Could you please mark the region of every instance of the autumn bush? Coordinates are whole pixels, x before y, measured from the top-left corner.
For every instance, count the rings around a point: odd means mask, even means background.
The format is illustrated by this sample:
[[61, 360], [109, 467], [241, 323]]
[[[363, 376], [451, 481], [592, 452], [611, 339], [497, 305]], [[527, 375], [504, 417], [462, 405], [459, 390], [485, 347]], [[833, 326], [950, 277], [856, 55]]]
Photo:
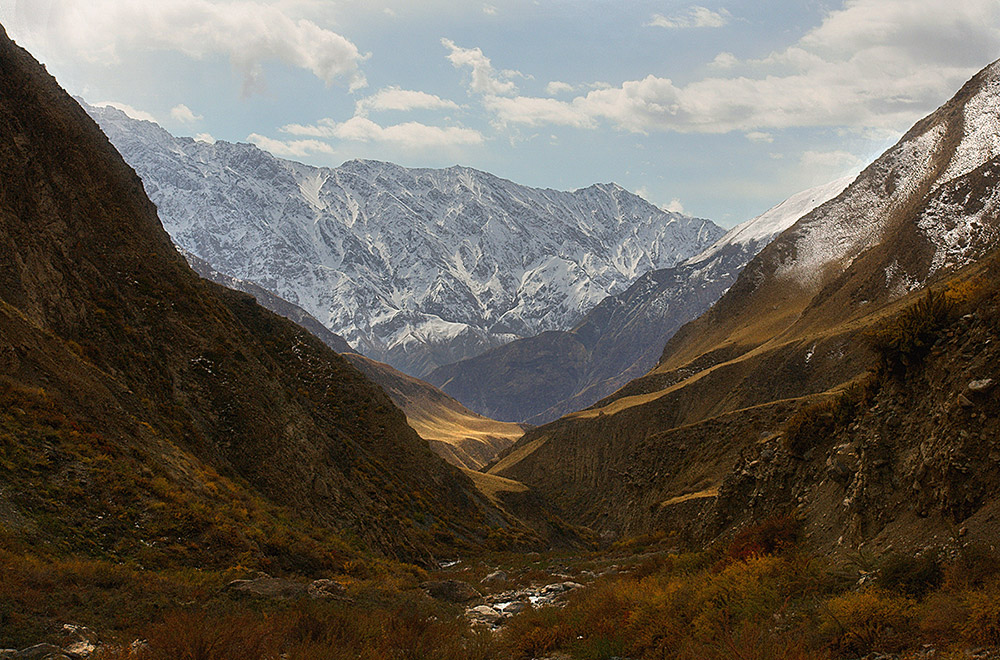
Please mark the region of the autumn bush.
[[956, 300], [944, 292], [928, 289], [925, 295], [916, 302], [885, 323], [871, 334], [871, 343], [878, 360], [878, 370], [884, 374], [899, 377], [905, 374], [908, 369], [920, 364], [933, 345], [941, 336], [940, 332], [952, 318], [957, 307]]
[[827, 636], [831, 647], [836, 651], [862, 655], [877, 651], [897, 651], [905, 648], [912, 638], [912, 634], [916, 626], [915, 615], [915, 601], [907, 597], [877, 588], [868, 588], [860, 591], [852, 591], [835, 596], [825, 603], [823, 629]]

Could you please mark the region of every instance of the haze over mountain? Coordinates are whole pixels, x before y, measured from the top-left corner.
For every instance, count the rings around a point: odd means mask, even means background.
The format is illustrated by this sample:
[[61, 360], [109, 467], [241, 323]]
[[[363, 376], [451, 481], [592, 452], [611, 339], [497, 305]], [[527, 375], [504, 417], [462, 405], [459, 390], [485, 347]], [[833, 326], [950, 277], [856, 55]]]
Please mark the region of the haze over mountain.
[[703, 252], [674, 267], [646, 272], [622, 293], [604, 299], [570, 331], [550, 331], [501, 346], [476, 357], [435, 369], [426, 379], [476, 411], [498, 419], [539, 424], [587, 407], [607, 396], [632, 379], [641, 376], [655, 364], [665, 343], [680, 326], [701, 314], [727, 290], [745, 264], [774, 237], [812, 209], [840, 193], [854, 177], [848, 177], [798, 193], [755, 218], [738, 225]]
[[177, 243], [224, 273], [258, 284], [306, 310], [364, 354], [416, 376], [515, 339], [547, 330], [569, 328], [607, 295], [618, 293], [643, 272], [674, 265], [703, 250], [724, 232], [712, 222], [663, 211], [614, 184], [600, 184], [573, 192], [531, 189], [470, 168], [412, 169], [375, 161], [351, 161], [331, 170], [278, 159], [252, 145], [176, 138], [153, 123], [134, 120], [114, 108], [87, 108], [125, 158], [137, 170], [169, 233]]
[[[997, 463], [985, 454], [997, 436], [997, 397], [988, 389], [1000, 376], [996, 368], [998, 241], [1000, 237], [1000, 62], [975, 75], [948, 103], [915, 125], [896, 145], [865, 169], [843, 193], [804, 216], [751, 260], [725, 295], [703, 316], [681, 328], [667, 344], [656, 367], [595, 406], [531, 431], [489, 470], [520, 481], [559, 501], [573, 518], [613, 537], [667, 527], [701, 541], [776, 512], [799, 511], [814, 546], [828, 548], [880, 539], [882, 546], [923, 547], [930, 528], [945, 533], [955, 525], [969, 523], [969, 534], [984, 540], [995, 534]], [[863, 379], [874, 363], [873, 344], [885, 356], [902, 355], [901, 376], [885, 370]], [[946, 464], [949, 456], [979, 464], [980, 474], [954, 473]], [[931, 284], [949, 291], [902, 313]], [[959, 321], [949, 316], [948, 305], [971, 312]]]

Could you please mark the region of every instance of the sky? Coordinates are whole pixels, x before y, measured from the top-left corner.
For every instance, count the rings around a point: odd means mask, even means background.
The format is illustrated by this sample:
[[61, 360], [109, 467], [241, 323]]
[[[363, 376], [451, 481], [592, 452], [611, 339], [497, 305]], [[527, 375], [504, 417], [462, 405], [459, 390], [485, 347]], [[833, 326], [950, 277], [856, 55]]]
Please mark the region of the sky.
[[11, 37], [37, 57], [69, 92], [97, 105], [114, 104], [136, 118], [154, 120], [175, 135], [255, 144], [280, 157], [330, 167], [355, 158], [387, 160], [411, 167], [471, 166], [529, 186], [571, 190], [611, 180], [661, 206], [731, 226], [756, 215], [798, 191], [859, 171], [897, 140], [917, 120], [945, 102], [976, 72], [1000, 56], [1000, 0], [699, 0], [695, 3], [657, 0], [0, 0], [0, 20]]

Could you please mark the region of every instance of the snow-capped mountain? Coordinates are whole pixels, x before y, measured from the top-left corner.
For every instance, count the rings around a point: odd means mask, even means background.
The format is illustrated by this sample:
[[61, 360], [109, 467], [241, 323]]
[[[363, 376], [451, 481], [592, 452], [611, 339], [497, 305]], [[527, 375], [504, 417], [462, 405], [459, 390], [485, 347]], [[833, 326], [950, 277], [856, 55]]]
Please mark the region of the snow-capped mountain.
[[[754, 257], [712, 309], [673, 334], [656, 367], [595, 406], [528, 432], [489, 473], [518, 480], [546, 496], [557, 497], [573, 521], [610, 535], [633, 536], [664, 528], [719, 538], [790, 510], [811, 524], [804, 528], [817, 548], [856, 547], [875, 539], [920, 549], [932, 532], [989, 519], [997, 477], [977, 475], [996, 463], [973, 451], [986, 451], [997, 399], [977, 398], [976, 387], [997, 381], [997, 288], [1000, 253], [1000, 61], [975, 75], [952, 99], [916, 124], [837, 196], [800, 218]], [[929, 291], [941, 292], [957, 318], [931, 309]], [[973, 467], [968, 475], [954, 468], [958, 457]], [[850, 466], [834, 477], [831, 465]]]
[[545, 423], [567, 413], [590, 406], [654, 366], [667, 340], [678, 328], [702, 314], [730, 287], [743, 267], [777, 235], [813, 209], [838, 195], [854, 178], [849, 176], [796, 194], [758, 216], [735, 227], [706, 250], [677, 266], [647, 272], [621, 293], [606, 298], [569, 332], [550, 332], [512, 342], [463, 361], [437, 368], [426, 379], [479, 413], [507, 421], [526, 421], [533, 424]]
[[678, 264], [708, 246], [724, 232], [712, 222], [663, 211], [614, 184], [598, 184], [573, 192], [531, 189], [470, 168], [410, 169], [384, 162], [353, 160], [331, 170], [278, 159], [252, 145], [217, 142], [212, 144], [174, 137], [154, 123], [133, 120], [114, 108], [87, 108], [142, 180], [174, 242], [227, 274], [254, 282], [305, 309], [365, 354], [416, 375], [517, 338], [572, 325], [607, 295], [618, 293], [643, 272]]

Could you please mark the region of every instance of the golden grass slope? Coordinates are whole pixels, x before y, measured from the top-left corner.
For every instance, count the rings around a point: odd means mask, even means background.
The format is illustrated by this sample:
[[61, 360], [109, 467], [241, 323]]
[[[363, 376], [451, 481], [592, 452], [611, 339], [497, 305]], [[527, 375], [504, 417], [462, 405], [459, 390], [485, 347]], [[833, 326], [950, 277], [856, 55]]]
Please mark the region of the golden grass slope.
[[524, 434], [524, 428], [518, 423], [496, 421], [473, 412], [437, 388], [423, 381], [405, 374], [388, 365], [375, 361], [356, 353], [344, 353], [346, 358], [373, 381], [380, 385], [394, 402], [404, 413], [410, 426], [429, 443], [432, 450], [447, 461], [459, 467], [477, 470], [519, 439]]

